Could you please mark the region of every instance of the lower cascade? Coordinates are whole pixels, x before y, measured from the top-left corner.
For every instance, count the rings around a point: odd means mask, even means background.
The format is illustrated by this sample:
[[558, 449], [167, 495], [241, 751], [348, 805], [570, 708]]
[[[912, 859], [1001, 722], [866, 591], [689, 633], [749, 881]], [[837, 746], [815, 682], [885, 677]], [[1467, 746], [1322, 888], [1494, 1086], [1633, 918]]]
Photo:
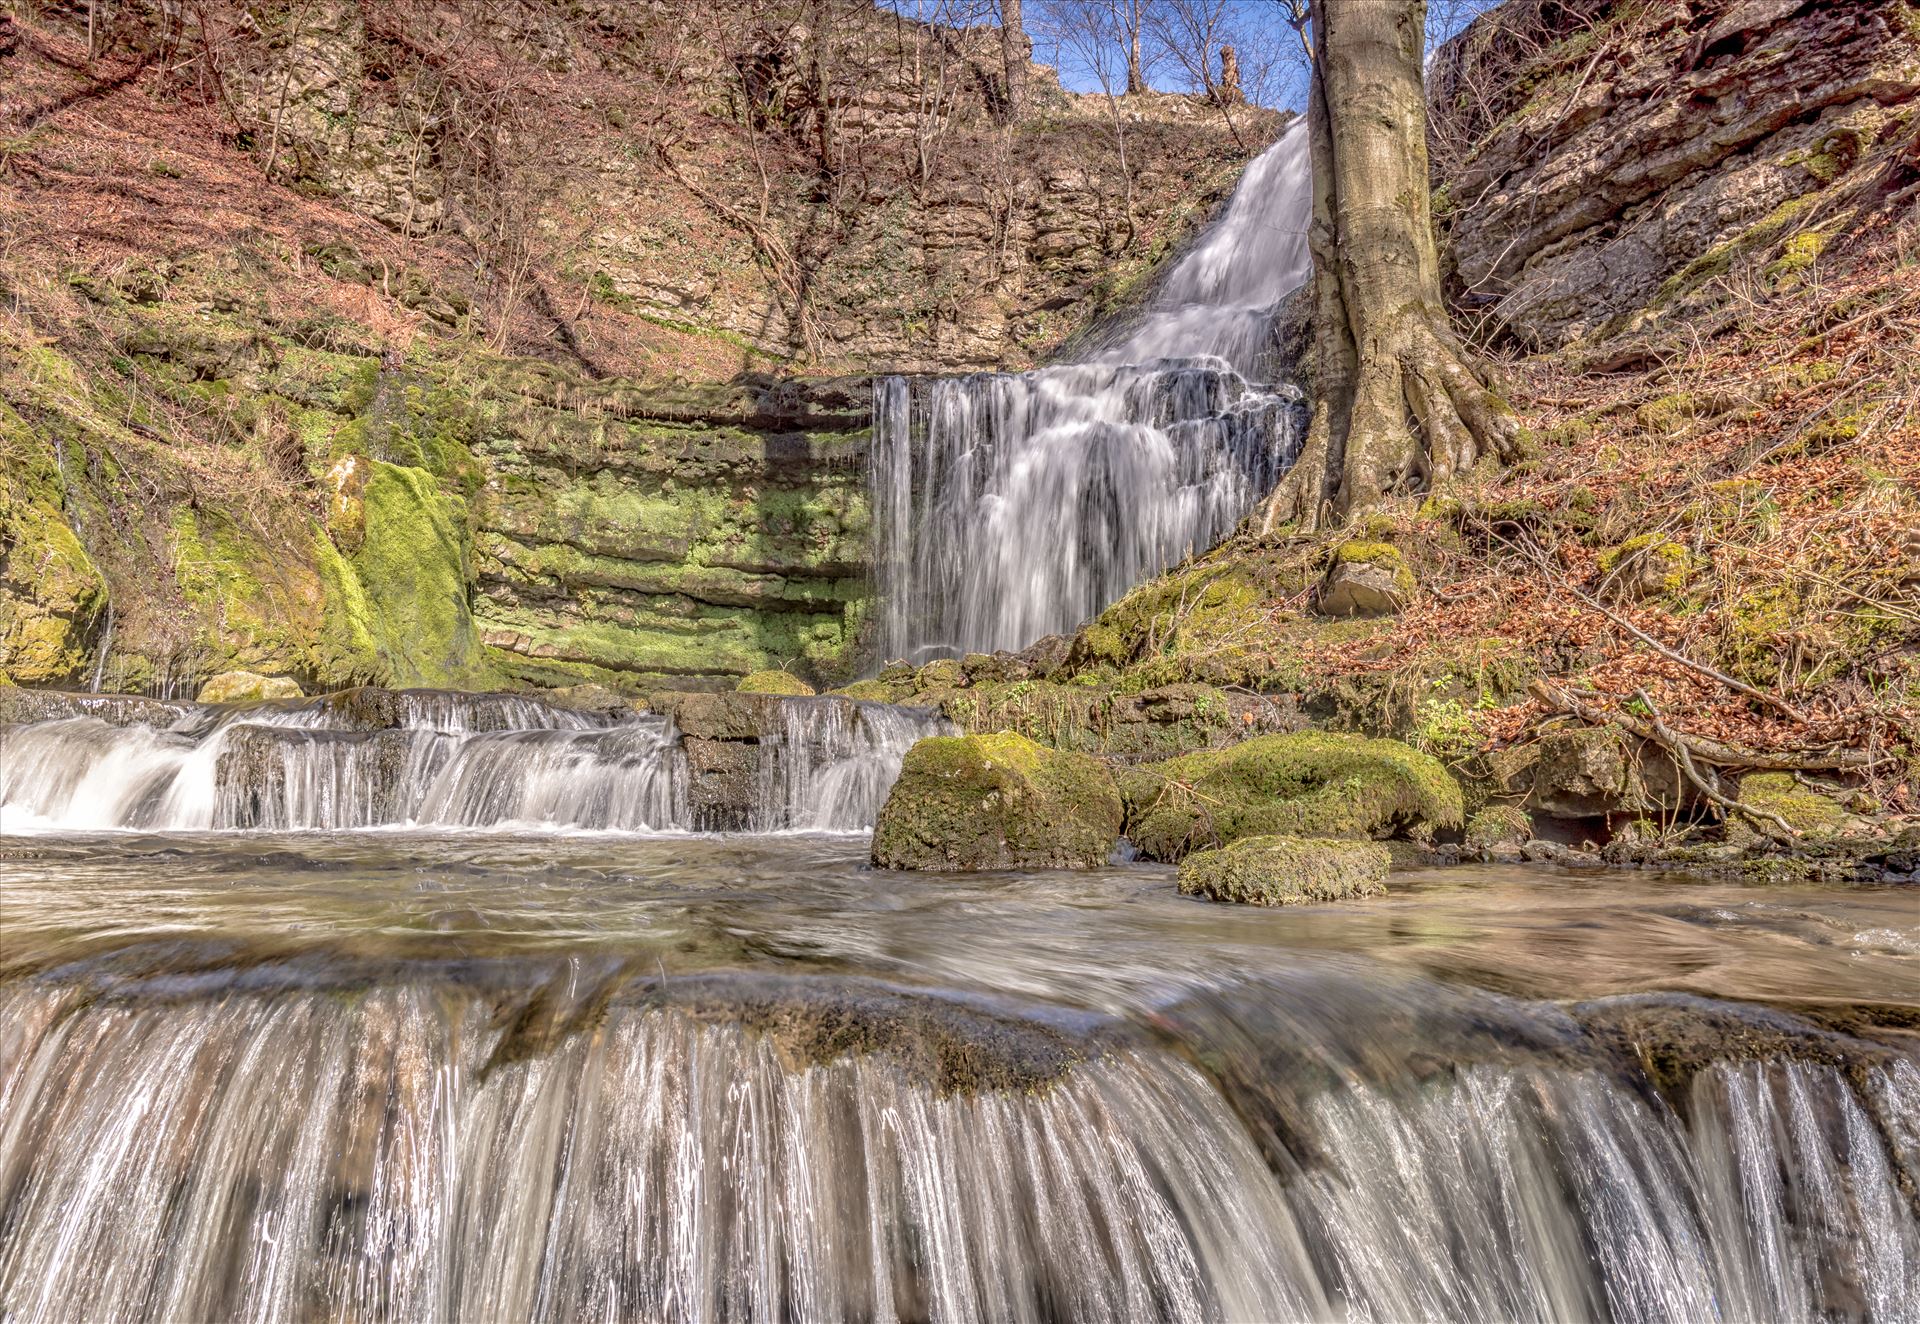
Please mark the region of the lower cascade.
[[0, 727], [0, 810], [5, 829], [330, 830], [380, 827], [647, 830], [858, 830], [870, 827], [906, 750], [917, 738], [946, 729], [932, 714], [830, 697], [764, 699], [742, 706], [753, 727], [735, 746], [728, 797], [716, 797], [693, 771], [674, 720], [663, 715], [579, 713], [519, 696], [352, 691], [321, 701], [236, 708], [72, 698], [47, 704], [50, 720]]
[[[1066, 1025], [1010, 1006], [948, 1001], [873, 982], [623, 976], [574, 960], [536, 991], [441, 990], [400, 982], [317, 990], [270, 966], [213, 995], [205, 980], [102, 967], [76, 985], [12, 984], [0, 1006], [16, 1037], [0, 1069], [0, 1299], [12, 1321], [214, 1319], [1229, 1319], [1915, 1319], [1920, 1230], [1913, 1203], [1920, 1068], [1902, 1059], [1843, 1072], [1822, 1064], [1726, 1062], [1701, 1068], [1677, 1109], [1607, 1066], [1577, 1034], [1559, 1046], [1566, 1062], [1474, 1060], [1434, 1077], [1354, 1063], [1351, 1038], [1316, 1040], [1262, 1003], [1274, 990], [1222, 990], [1156, 1016], [1175, 1053], [1123, 1020]], [[1471, 1055], [1472, 1018], [1525, 1019], [1534, 1037], [1564, 1032], [1551, 1013], [1408, 986], [1395, 993]], [[1252, 1092], [1204, 1066], [1227, 1047], [1286, 1054], [1300, 1070]], [[1347, 977], [1295, 976], [1294, 997], [1343, 996]]]

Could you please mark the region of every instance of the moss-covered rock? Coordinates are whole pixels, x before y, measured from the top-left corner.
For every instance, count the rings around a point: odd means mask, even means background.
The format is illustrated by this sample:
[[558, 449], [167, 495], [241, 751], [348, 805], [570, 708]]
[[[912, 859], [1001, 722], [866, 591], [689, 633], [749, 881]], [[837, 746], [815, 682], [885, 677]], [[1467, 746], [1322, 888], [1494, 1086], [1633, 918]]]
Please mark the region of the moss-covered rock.
[[62, 474], [51, 447], [35, 439], [22, 417], [0, 403], [0, 666], [20, 685], [44, 685], [78, 677], [87, 665], [90, 634], [107, 601], [106, 583], [62, 512]]
[[1316, 600], [1317, 609], [1326, 616], [1378, 616], [1400, 612], [1410, 603], [1417, 581], [1399, 550], [1390, 543], [1352, 539], [1338, 546]]
[[815, 689], [799, 677], [781, 670], [761, 670], [750, 673], [742, 679], [737, 688], [739, 692], [795, 696], [811, 696], [816, 693]]
[[1533, 836], [1531, 818], [1521, 807], [1510, 804], [1489, 804], [1472, 815], [1466, 823], [1464, 842], [1467, 852], [1482, 858], [1509, 852], [1517, 853], [1518, 849]]
[[1105, 863], [1122, 826], [1121, 799], [1105, 766], [1089, 756], [1046, 748], [1013, 733], [935, 738], [919, 741], [909, 752], [875, 826], [871, 858], [878, 867], [945, 871], [1008, 868], [1085, 868]]
[[[1739, 782], [1739, 799], [1757, 810], [1776, 814], [1802, 835], [1817, 838], [1831, 836], [1844, 831], [1850, 822], [1850, 816], [1842, 806], [1795, 781], [1792, 774], [1784, 772], [1761, 772], [1746, 775]], [[1728, 821], [1728, 839], [1748, 844], [1765, 839], [1753, 827], [1735, 816]]]
[[302, 698], [304, 693], [298, 683], [287, 677], [270, 677], [247, 671], [230, 671], [217, 674], [203, 684], [197, 696], [197, 702], [214, 704], [249, 702], [272, 699]]
[[1203, 896], [1214, 901], [1273, 906], [1335, 901], [1383, 894], [1391, 860], [1388, 849], [1379, 843], [1264, 835], [1238, 838], [1224, 846], [1195, 852], [1180, 863], [1178, 888], [1183, 894]]
[[876, 678], [856, 681], [831, 691], [832, 694], [856, 700], [886, 703], [896, 702], [896, 691], [894, 687]]
[[1127, 836], [1149, 857], [1173, 862], [1194, 851], [1249, 836], [1274, 834], [1350, 838], [1366, 838], [1460, 827], [1464, 814], [1461, 788], [1439, 761], [1400, 742], [1321, 732], [1261, 736], [1221, 750], [1205, 751], [1128, 770], [1119, 780], [1127, 808]]
[[1597, 561], [1601, 572], [1613, 586], [1631, 598], [1646, 599], [1674, 595], [1685, 587], [1694, 570], [1694, 558], [1686, 548], [1658, 534], [1645, 534], [1630, 539], [1601, 553]]

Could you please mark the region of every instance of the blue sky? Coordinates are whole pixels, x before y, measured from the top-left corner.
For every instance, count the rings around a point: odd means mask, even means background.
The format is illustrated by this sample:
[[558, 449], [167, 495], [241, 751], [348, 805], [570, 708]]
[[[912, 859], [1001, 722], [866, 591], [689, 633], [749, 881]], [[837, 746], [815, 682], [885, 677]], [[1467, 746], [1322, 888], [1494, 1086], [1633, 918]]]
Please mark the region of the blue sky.
[[[1306, 87], [1306, 65], [1298, 37], [1287, 22], [1280, 0], [1190, 0], [1183, 6], [1172, 0], [1145, 0], [1150, 26], [1164, 31], [1175, 26], [1180, 10], [1213, 10], [1224, 35], [1239, 51], [1248, 96], [1268, 105], [1302, 109]], [[1124, 78], [1124, 45], [1117, 37], [1090, 51], [1090, 38], [1074, 18], [1088, 8], [1087, 0], [1024, 0], [1025, 23], [1035, 43], [1035, 60], [1058, 68], [1063, 85], [1076, 92], [1098, 92], [1102, 87], [1096, 60], [1106, 60], [1109, 78]], [[949, 21], [997, 21], [996, 0], [879, 0], [884, 5], [910, 17]], [[1149, 84], [1162, 91], [1192, 91], [1197, 81], [1192, 71], [1168, 50], [1166, 40], [1145, 42]], [[1430, 0], [1429, 39], [1433, 45], [1456, 32], [1494, 0]], [[1334, 0], [1338, 3], [1373, 3], [1379, 0]]]

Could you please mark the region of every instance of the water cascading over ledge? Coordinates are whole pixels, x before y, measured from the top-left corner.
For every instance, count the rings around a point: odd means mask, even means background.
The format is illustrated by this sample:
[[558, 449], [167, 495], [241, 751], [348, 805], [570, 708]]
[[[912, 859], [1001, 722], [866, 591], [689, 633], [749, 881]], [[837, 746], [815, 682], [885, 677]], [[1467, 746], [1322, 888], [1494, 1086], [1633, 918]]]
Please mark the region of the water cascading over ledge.
[[1305, 233], [1312, 196], [1307, 138], [1303, 124], [1292, 127], [1248, 168], [1222, 215], [1166, 277], [1140, 321], [1078, 362], [1022, 373], [986, 373], [957, 378], [881, 377], [875, 381], [873, 460], [879, 655], [919, 662], [935, 656], [1020, 648], [1046, 634], [1069, 632], [1148, 577], [1220, 540], [1281, 477], [1299, 452], [1301, 424], [1297, 390], [1276, 382], [1269, 335], [1276, 306], [1310, 272]]
[[357, 689], [311, 701], [224, 707], [102, 696], [34, 695], [27, 721], [0, 724], [0, 831], [346, 830], [381, 827], [701, 831], [864, 830], [870, 828], [907, 750], [918, 738], [950, 729], [932, 713], [834, 697], [682, 696], [722, 710], [724, 726], [688, 737], [669, 714], [575, 712], [518, 695]]

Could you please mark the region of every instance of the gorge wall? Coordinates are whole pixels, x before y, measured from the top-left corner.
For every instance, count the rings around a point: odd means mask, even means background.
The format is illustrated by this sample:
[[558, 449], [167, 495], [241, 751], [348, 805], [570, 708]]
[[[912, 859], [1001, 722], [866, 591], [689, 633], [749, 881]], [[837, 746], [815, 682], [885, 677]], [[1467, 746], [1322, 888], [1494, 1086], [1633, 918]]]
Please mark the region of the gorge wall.
[[[925, 28], [852, 0], [704, 5], [203, 5], [192, 27], [167, 6], [119, 5], [89, 32], [86, 6], [43, 5], [0, 32], [0, 673], [19, 683], [185, 690], [231, 666], [293, 676], [305, 685], [715, 684], [772, 665], [835, 681], [853, 673], [868, 615], [867, 374], [1028, 366], [1137, 293], [1158, 263], [1214, 209], [1275, 119], [1178, 97], [1078, 98], [1035, 68], [1029, 111], [1014, 122], [999, 101], [997, 32]], [[1606, 339], [1646, 342], [1701, 289], [1749, 268], [1771, 283], [1800, 281], [1862, 191], [1896, 188], [1888, 154], [1919, 159], [1920, 11], [1904, 0], [1835, 5], [1789, 0], [1507, 0], [1435, 58], [1435, 180], [1460, 302], [1524, 350], [1634, 361]]]
[[1175, 97], [1135, 97], [1117, 117], [1104, 100], [1067, 95], [1037, 66], [1018, 122], [1001, 105], [999, 33], [918, 25], [860, 0], [710, 4], [197, 6], [45, 6], [0, 24], [0, 308], [0, 673], [19, 683], [192, 691], [205, 675], [240, 666], [316, 685], [703, 684], [783, 665], [835, 680], [851, 672], [867, 600], [866, 383], [843, 374], [1030, 363], [1137, 289], [1158, 261], [1205, 217], [1273, 127], [1273, 115]]

